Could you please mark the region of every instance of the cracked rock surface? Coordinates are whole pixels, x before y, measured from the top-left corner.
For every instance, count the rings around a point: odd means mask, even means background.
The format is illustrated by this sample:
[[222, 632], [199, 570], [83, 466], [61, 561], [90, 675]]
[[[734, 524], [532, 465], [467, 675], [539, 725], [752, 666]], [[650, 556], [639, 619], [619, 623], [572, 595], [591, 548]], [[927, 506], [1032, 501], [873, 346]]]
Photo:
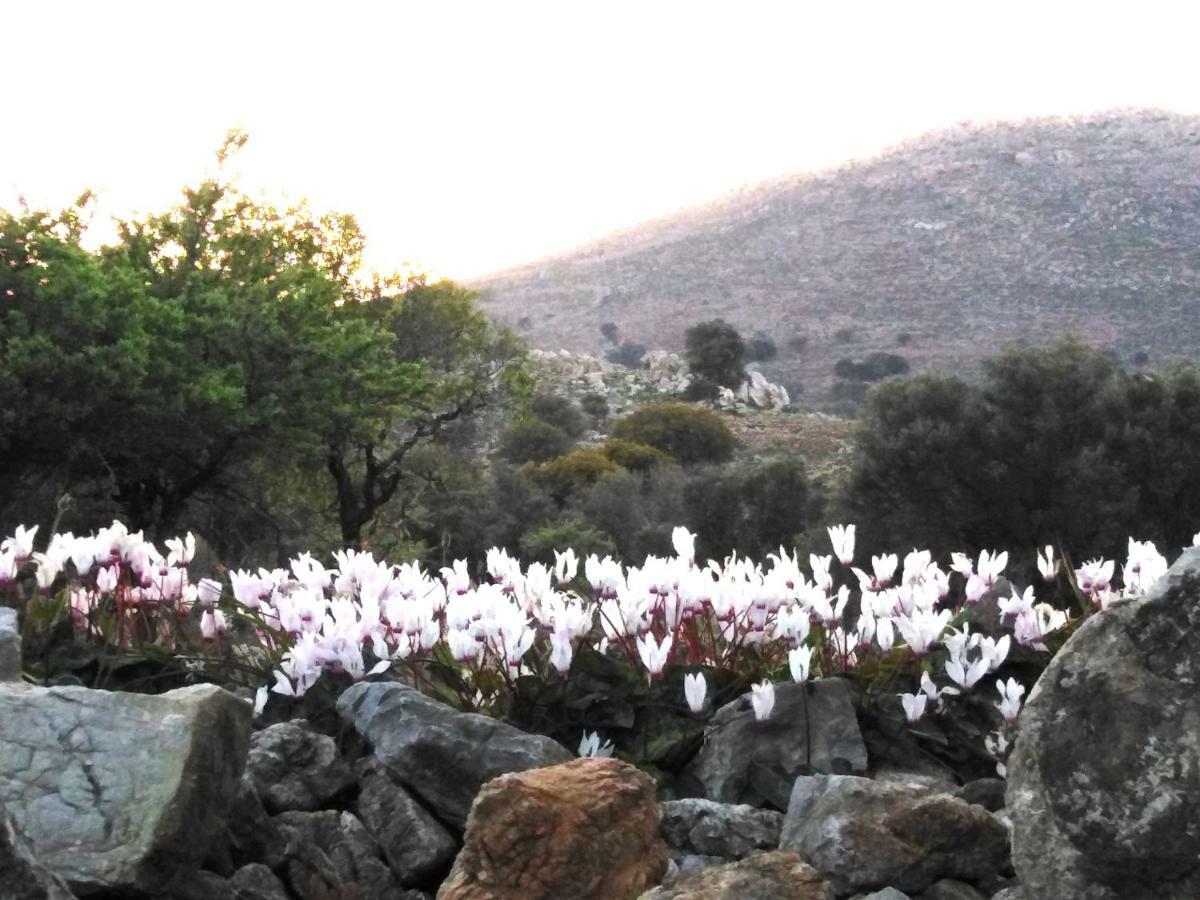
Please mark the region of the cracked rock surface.
[[0, 798], [39, 860], [82, 894], [127, 890], [154, 893], [181, 869], [197, 868], [237, 793], [249, 741], [251, 708], [228, 692], [211, 685], [197, 685], [153, 697], [72, 687], [44, 688], [0, 684]]
[[1033, 689], [1021, 717], [1021, 730], [1009, 763], [1008, 811], [1014, 824], [1013, 860], [1028, 900], [1079, 896], [1095, 900], [1191, 900], [1200, 897], [1200, 701], [1200, 548], [1186, 552], [1144, 600], [1121, 601], [1088, 620], [1059, 651]]

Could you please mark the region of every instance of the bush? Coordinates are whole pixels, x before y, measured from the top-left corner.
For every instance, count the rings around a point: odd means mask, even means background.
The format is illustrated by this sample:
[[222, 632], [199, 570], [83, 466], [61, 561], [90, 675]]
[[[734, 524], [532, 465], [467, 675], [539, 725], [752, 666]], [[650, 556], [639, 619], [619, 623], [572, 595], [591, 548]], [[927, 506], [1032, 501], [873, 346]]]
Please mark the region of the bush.
[[778, 353], [777, 347], [774, 341], [761, 332], [757, 332], [746, 344], [746, 360], [753, 362], [765, 362], [774, 359]]
[[570, 451], [573, 441], [570, 435], [560, 428], [538, 419], [532, 419], [513, 424], [501, 434], [497, 451], [501, 458], [515, 465], [519, 465], [530, 462], [541, 462], [561, 456]]
[[844, 379], [865, 382], [877, 382], [889, 376], [907, 374], [911, 368], [908, 361], [900, 355], [882, 352], [869, 353], [860, 363], [847, 358], [839, 359], [834, 367], [835, 374]]
[[560, 429], [572, 438], [579, 438], [587, 428], [587, 420], [579, 406], [568, 398], [551, 393], [538, 393], [533, 396], [530, 402], [530, 412], [536, 419]]
[[590, 393], [583, 396], [579, 402], [580, 407], [584, 413], [591, 417], [595, 425], [599, 426], [609, 416], [609, 407], [606, 395], [595, 393]]
[[657, 466], [668, 463], [672, 460], [668, 455], [654, 447], [641, 443], [619, 438], [609, 438], [602, 447], [603, 452], [614, 463], [624, 469], [635, 472], [645, 472]]
[[588, 555], [595, 554], [602, 557], [616, 552], [616, 547], [611, 537], [575, 517], [567, 518], [532, 529], [520, 538], [521, 554], [533, 560], [552, 566], [555, 561], [555, 551], [574, 550], [580, 559], [585, 559]]
[[630, 368], [635, 368], [639, 367], [647, 351], [646, 345], [638, 343], [626, 341], [615, 347], [609, 349], [605, 354], [605, 358], [610, 362]]
[[612, 436], [655, 447], [685, 465], [709, 462], [723, 462], [731, 458], [736, 445], [736, 438], [719, 416], [710, 410], [683, 403], [662, 403], [644, 407], [617, 421], [612, 432]]
[[618, 343], [619, 333], [618, 326], [612, 322], [605, 322], [600, 327], [600, 331], [605, 340], [614, 344]]
[[618, 466], [600, 448], [586, 447], [540, 464], [528, 466], [527, 472], [532, 480], [543, 487], [560, 503], [583, 488], [593, 484], [602, 477], [618, 470]]
[[696, 376], [692, 378], [680, 396], [686, 401], [694, 403], [709, 402], [715, 401], [720, 395], [721, 386], [716, 383], [705, 378]]
[[696, 324], [687, 330], [685, 338], [685, 356], [692, 374], [701, 379], [733, 389], [739, 387], [746, 379], [745, 364], [747, 356], [747, 349], [740, 333], [732, 326], [721, 318]]

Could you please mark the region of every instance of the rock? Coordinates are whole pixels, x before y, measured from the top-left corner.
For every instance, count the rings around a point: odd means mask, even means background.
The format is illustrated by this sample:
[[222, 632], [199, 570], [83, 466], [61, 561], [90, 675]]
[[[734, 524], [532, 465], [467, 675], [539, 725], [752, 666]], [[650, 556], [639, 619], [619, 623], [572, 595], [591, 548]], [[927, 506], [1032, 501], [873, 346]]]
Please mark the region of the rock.
[[781, 684], [775, 686], [775, 704], [770, 720], [757, 722], [747, 694], [717, 710], [706, 730], [704, 744], [689, 770], [703, 783], [707, 798], [727, 803], [767, 804], [785, 811], [796, 775], [813, 773], [863, 773], [869, 763], [845, 681], [831, 678], [803, 684]]
[[970, 885], [954, 879], [944, 879], [936, 882], [916, 897], [914, 900], [988, 900], [988, 898]]
[[463, 713], [406, 687], [392, 683], [359, 683], [345, 692], [337, 703], [338, 713], [372, 744], [375, 755], [401, 783], [429, 806], [441, 820], [459, 829], [464, 828], [473, 799], [485, 782], [500, 775], [553, 765], [573, 759], [575, 755], [547, 737], [530, 735], [497, 720], [479, 714]]
[[396, 900], [404, 895], [399, 883], [382, 860], [379, 847], [360, 821], [352, 813], [325, 810], [314, 812], [286, 812], [276, 818], [289, 841], [283, 871], [293, 893], [302, 900], [326, 900], [335, 896], [339, 900]]
[[235, 900], [291, 900], [282, 882], [267, 866], [260, 864], [250, 864], [236, 871], [229, 880]]
[[557, 766], [501, 776], [485, 785], [472, 806], [462, 850], [438, 893], [438, 900], [525, 900], [571, 898], [607, 900], [635, 897], [661, 880], [667, 868], [666, 848], [660, 836], [654, 780], [634, 767], [619, 760], [584, 758]]
[[753, 407], [760, 409], [782, 409], [790, 404], [790, 398], [787, 391], [783, 386], [772, 383], [760, 372], [756, 370], [747, 370], [747, 379], [736, 392], [736, 398]]
[[0, 900], [73, 900], [74, 896], [65, 883], [35, 858], [33, 850], [25, 836], [0, 803], [0, 874], [3, 878], [0, 882]]
[[22, 674], [21, 638], [16, 609], [0, 606], [0, 683], [9, 682], [20, 682]]
[[273, 814], [289, 811], [314, 811], [333, 806], [336, 799], [352, 791], [356, 782], [351, 768], [342, 758], [334, 741], [329, 737], [311, 731], [292, 721], [273, 725], [252, 735], [246, 767], [246, 777], [253, 786], [265, 809]]
[[892, 887], [888, 887], [865, 895], [860, 895], [861, 900], [912, 900], [908, 895]]
[[167, 887], [157, 896], [158, 900], [235, 900], [233, 890], [228, 880], [214, 873], [204, 870], [179, 873], [173, 883]]
[[216, 686], [198, 685], [155, 696], [114, 693], [83, 688], [41, 688], [0, 685], [0, 798], [44, 864], [64, 878], [77, 893], [139, 891], [153, 893], [171, 881], [178, 871], [196, 868], [210, 848], [235, 797], [248, 748], [251, 707]]
[[402, 787], [394, 781], [377, 759], [369, 758], [362, 761], [358, 771], [361, 790], [353, 810], [377, 842], [387, 863], [403, 886], [435, 884], [448, 870], [458, 850], [458, 843], [452, 835]]
[[696, 854], [736, 859], [744, 857], [757, 850], [772, 850], [777, 848], [784, 818], [782, 813], [769, 810], [760, 810], [750, 806], [726, 804], [704, 799], [684, 799], [661, 803], [661, 833], [670, 847], [688, 851]]
[[971, 882], [990, 881], [1008, 865], [1008, 831], [988, 812], [950, 795], [904, 785], [880, 783], [854, 776], [815, 776], [797, 778], [780, 841], [781, 848], [799, 851], [833, 886], [839, 895], [891, 887], [910, 893], [922, 891], [941, 878], [957, 878]]
[[1200, 895], [1200, 832], [1195, 811], [1200, 808], [1200, 561], [1200, 548], [1186, 551], [1144, 600], [1121, 601], [1088, 620], [1054, 657], [1032, 691], [1020, 718], [1020, 733], [1008, 764], [1008, 811], [1014, 824], [1014, 864], [1029, 899], [1086, 897], [1090, 900], [1193, 900]]
[[253, 863], [261, 863], [272, 869], [277, 868], [283, 861], [287, 842], [277, 822], [268, 816], [251, 782], [243, 777], [236, 797], [226, 821], [222, 840], [223, 858], [231, 869], [246, 866]]
[[980, 805], [991, 812], [996, 812], [1005, 808], [1005, 796], [1007, 785], [1003, 779], [997, 778], [983, 778], [968, 782], [954, 793], [966, 802]]
[[991, 896], [990, 900], [1027, 900], [1027, 896], [1022, 888], [1019, 884], [1014, 886], [1005, 887]]
[[832, 888], [795, 852], [773, 851], [721, 866], [705, 867], [680, 876], [670, 885], [657, 888], [642, 895], [643, 900], [835, 900]]

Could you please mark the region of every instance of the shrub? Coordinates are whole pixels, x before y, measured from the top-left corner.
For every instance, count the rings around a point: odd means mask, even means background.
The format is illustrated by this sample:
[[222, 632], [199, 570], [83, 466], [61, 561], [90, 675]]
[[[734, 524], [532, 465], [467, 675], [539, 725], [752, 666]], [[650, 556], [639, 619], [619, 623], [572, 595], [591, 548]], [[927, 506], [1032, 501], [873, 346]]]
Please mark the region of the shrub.
[[570, 435], [560, 428], [538, 419], [532, 419], [513, 424], [501, 434], [497, 451], [501, 458], [516, 465], [532, 462], [541, 462], [561, 456], [570, 451], [573, 441]]
[[908, 361], [900, 355], [883, 352], [875, 352], [868, 354], [860, 363], [847, 358], [839, 359], [834, 368], [835, 374], [844, 379], [866, 382], [874, 382], [890, 376], [906, 374], [911, 369]]
[[568, 517], [558, 521], [532, 529], [520, 538], [521, 553], [531, 560], [551, 565], [555, 562], [555, 551], [573, 550], [581, 559], [593, 554], [604, 556], [613, 554], [616, 550], [613, 540], [610, 536], [575, 517]]
[[530, 400], [530, 412], [535, 418], [560, 429], [572, 438], [579, 438], [587, 428], [587, 420], [579, 406], [568, 398], [552, 393], [545, 392], [536, 394]]
[[618, 326], [613, 322], [605, 322], [600, 327], [600, 331], [605, 340], [614, 344], [618, 343], [619, 333]]
[[602, 447], [603, 452], [614, 463], [624, 469], [635, 472], [644, 472], [671, 461], [671, 457], [660, 450], [649, 445], [621, 438], [609, 438]]
[[609, 407], [607, 397], [599, 393], [590, 393], [585, 395], [580, 399], [579, 404], [584, 413], [591, 417], [594, 424], [599, 425], [609, 416]]
[[528, 466], [527, 472], [534, 481], [546, 488], [555, 499], [562, 502], [583, 488], [592, 484], [605, 475], [617, 471], [618, 467], [601, 448], [589, 447], [579, 449], [542, 463]]
[[635, 368], [639, 367], [647, 351], [646, 346], [639, 343], [626, 341], [615, 347], [609, 349], [605, 354], [605, 358], [610, 362], [630, 368]]
[[687, 330], [685, 338], [685, 356], [692, 374], [701, 379], [733, 389], [739, 387], [746, 379], [745, 364], [747, 356], [747, 347], [740, 334], [733, 326], [721, 319], [716, 319], [696, 324]]
[[717, 414], [710, 410], [683, 403], [662, 403], [644, 407], [617, 421], [612, 432], [613, 436], [654, 447], [685, 465], [707, 462], [723, 462], [731, 458], [736, 444], [734, 435]]
[[746, 360], [753, 362], [765, 362], [773, 359], [778, 355], [778, 350], [774, 341], [762, 332], [758, 332], [746, 342]]

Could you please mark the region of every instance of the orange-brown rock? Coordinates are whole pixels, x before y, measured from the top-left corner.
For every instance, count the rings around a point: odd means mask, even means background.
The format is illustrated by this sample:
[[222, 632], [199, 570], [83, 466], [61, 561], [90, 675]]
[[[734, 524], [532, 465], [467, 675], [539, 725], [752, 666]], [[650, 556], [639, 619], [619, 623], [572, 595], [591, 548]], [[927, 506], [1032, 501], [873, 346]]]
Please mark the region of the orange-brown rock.
[[644, 895], [642, 900], [834, 900], [834, 892], [828, 883], [797, 853], [790, 851], [773, 851], [728, 864], [699, 868], [679, 877], [672, 885], [660, 887]]
[[585, 758], [555, 766], [501, 776], [487, 783], [474, 800], [467, 823], [463, 848], [437, 895], [439, 900], [566, 900], [634, 898], [659, 883], [667, 867], [666, 847], [659, 833], [659, 815], [652, 778], [620, 760]]

